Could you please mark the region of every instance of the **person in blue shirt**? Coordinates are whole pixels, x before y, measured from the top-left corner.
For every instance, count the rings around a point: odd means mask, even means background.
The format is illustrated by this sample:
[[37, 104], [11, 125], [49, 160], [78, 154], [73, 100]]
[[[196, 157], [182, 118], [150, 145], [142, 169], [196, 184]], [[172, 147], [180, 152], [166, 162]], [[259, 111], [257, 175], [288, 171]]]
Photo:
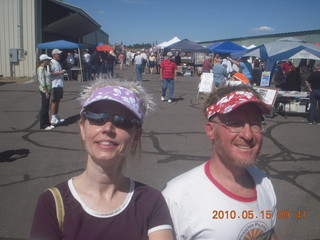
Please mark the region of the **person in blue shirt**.
[[222, 59], [218, 58], [220, 59], [217, 59], [217, 63], [215, 64], [213, 68], [214, 80], [214, 84], [216, 88], [218, 88], [222, 86], [226, 81], [227, 76], [228, 78], [228, 74], [225, 66], [223, 65], [222, 64]]
[[252, 70], [253, 72], [252, 64], [248, 62], [246, 57], [241, 58], [240, 61], [235, 60], [229, 57], [226, 58], [232, 62], [232, 63], [236, 64], [239, 68], [241, 73], [245, 75], [247, 79], [249, 79], [251, 83], [252, 81]]

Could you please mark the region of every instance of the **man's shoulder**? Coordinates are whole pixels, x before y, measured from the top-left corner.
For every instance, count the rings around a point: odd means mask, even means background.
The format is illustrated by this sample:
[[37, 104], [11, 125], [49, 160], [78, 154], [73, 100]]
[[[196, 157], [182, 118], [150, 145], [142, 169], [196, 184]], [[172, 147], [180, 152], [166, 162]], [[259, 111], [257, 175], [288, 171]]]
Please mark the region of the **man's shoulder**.
[[270, 180], [265, 172], [255, 167], [250, 167], [246, 169], [249, 172], [253, 179], [256, 184], [256, 185], [265, 186], [272, 185], [271, 180]]
[[174, 178], [168, 182], [165, 189], [164, 188], [164, 192], [176, 192], [177, 188], [178, 189], [181, 191], [185, 191], [183, 190], [188, 189], [197, 184], [198, 182], [197, 180], [202, 177], [205, 176], [204, 169], [204, 164], [201, 165], [196, 167]]

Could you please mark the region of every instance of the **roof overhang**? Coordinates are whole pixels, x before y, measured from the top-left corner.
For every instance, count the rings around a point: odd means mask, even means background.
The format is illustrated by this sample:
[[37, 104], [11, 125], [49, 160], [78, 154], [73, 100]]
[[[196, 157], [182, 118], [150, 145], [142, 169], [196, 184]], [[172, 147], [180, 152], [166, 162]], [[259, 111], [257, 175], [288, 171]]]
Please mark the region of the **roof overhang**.
[[64, 18], [62, 18], [56, 21], [51, 23], [44, 28], [43, 30], [47, 32], [58, 34], [62, 34], [63, 35], [77, 38], [95, 31], [99, 29], [101, 25], [97, 25], [87, 18], [78, 12], [76, 12]]

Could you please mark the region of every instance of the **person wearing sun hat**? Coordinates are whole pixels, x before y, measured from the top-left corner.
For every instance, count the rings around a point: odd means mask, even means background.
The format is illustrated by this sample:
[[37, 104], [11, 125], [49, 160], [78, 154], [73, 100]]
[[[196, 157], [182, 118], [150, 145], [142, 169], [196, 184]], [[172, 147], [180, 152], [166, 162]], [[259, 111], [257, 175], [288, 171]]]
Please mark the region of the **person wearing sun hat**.
[[277, 216], [276, 203], [276, 196], [271, 182], [264, 172], [253, 166], [260, 152], [262, 144], [262, 116], [270, 112], [270, 108], [261, 99], [258, 93], [253, 89], [244, 85], [224, 86], [215, 90], [208, 95], [203, 104], [206, 119], [205, 128], [206, 134], [212, 144], [212, 157], [203, 164], [171, 180], [162, 192], [166, 200], [172, 217], [177, 240], [246, 239], [254, 235], [254, 239], [277, 240], [274, 230]]
[[54, 126], [50, 124], [49, 115], [50, 98], [52, 87], [48, 71], [47, 70], [47, 66], [49, 65], [50, 61], [52, 58], [45, 54], [43, 54], [39, 56], [39, 61], [40, 59], [39, 65], [37, 69], [37, 77], [39, 85], [39, 88], [41, 96], [41, 109], [39, 115], [40, 129], [43, 130], [50, 130], [54, 128]]
[[[123, 172], [126, 161], [131, 158], [138, 157], [141, 145], [142, 128], [146, 114], [153, 108], [154, 104], [151, 98], [139, 83], [113, 79], [106, 80], [102, 79], [95, 81], [81, 91], [80, 96], [81, 103], [79, 124], [81, 137], [87, 156], [87, 162], [85, 170], [77, 176], [57, 185], [56, 188], [61, 195], [65, 213], [60, 225], [56, 215], [55, 201], [50, 190], [43, 192], [38, 201], [30, 235], [30, 239], [62, 239], [61, 235], [66, 236], [70, 239], [85, 240], [115, 239], [146, 240], [156, 240], [160, 239], [173, 240], [172, 228], [172, 222], [168, 208], [161, 192], [125, 176]], [[62, 224], [63, 229], [59, 228]]]
[[64, 120], [59, 117], [58, 113], [59, 109], [60, 101], [63, 97], [64, 77], [65, 72], [66, 74], [66, 70], [63, 70], [61, 65], [59, 61], [60, 60], [62, 51], [58, 49], [53, 49], [52, 52], [52, 57], [50, 65], [50, 74], [52, 85], [52, 90], [51, 111], [51, 121], [50, 121], [52, 125], [57, 125], [63, 122]]
[[178, 68], [176, 64], [172, 58], [173, 54], [172, 52], [168, 52], [167, 54], [167, 58], [162, 61], [160, 65], [160, 78], [162, 81], [162, 90], [161, 101], [164, 101], [167, 89], [168, 88], [169, 88], [168, 99], [168, 103], [171, 103], [174, 91], [174, 82], [176, 78]]

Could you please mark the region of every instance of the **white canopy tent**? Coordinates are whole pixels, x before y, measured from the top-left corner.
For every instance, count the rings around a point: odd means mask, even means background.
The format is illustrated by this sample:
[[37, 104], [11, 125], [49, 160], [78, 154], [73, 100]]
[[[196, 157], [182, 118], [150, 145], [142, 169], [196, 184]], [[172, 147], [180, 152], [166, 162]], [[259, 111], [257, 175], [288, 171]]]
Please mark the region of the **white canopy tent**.
[[182, 41], [177, 37], [172, 38], [171, 40], [167, 41], [165, 41], [157, 45], [158, 49], [163, 49], [168, 46], [180, 41]]

